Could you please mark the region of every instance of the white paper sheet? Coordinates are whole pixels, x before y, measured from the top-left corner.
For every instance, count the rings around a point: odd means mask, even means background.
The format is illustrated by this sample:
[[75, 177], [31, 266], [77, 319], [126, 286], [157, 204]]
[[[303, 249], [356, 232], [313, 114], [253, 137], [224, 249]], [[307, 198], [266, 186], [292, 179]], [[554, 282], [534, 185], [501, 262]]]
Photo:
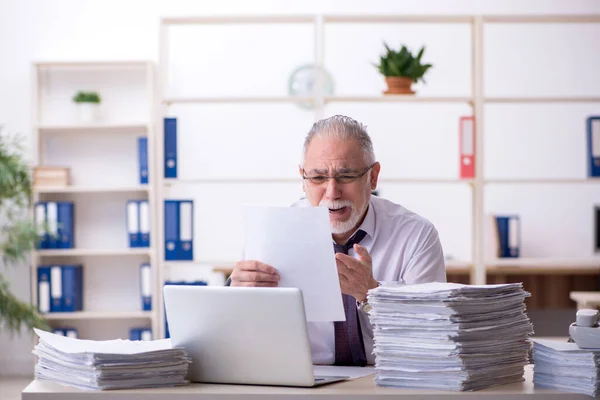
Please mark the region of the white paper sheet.
[[257, 260], [272, 266], [278, 270], [280, 277], [279, 287], [296, 287], [301, 289], [303, 293], [307, 321], [344, 321], [345, 317], [330, 228], [328, 210], [324, 207], [284, 207], [246, 206], [244, 212], [245, 249], [244, 256], [246, 260]]
[[344, 366], [322, 365], [314, 365], [313, 367], [314, 375], [319, 376], [346, 376], [352, 379], [366, 376], [375, 374], [375, 370], [373, 366], [357, 367], [359, 366]]

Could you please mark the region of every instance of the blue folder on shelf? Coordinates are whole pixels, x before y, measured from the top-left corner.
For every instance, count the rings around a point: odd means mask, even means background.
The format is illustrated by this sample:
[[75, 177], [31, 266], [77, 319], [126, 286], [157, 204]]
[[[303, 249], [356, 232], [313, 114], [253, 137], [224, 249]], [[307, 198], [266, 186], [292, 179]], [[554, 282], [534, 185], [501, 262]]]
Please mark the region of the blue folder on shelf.
[[151, 267], [150, 263], [145, 263], [140, 266], [140, 287], [142, 306], [142, 311], [152, 311], [152, 298], [151, 281], [152, 283], [151, 274]]
[[164, 178], [177, 178], [177, 118], [164, 118]]
[[131, 328], [129, 334], [129, 340], [136, 341], [151, 341], [152, 339], [152, 330], [149, 328]]
[[165, 246], [165, 260], [169, 261], [178, 259], [178, 255], [177, 251], [179, 232], [178, 222], [179, 210], [179, 202], [174, 200], [165, 200], [164, 205], [165, 209], [164, 210], [165, 216], [164, 220]]
[[165, 236], [165, 260], [171, 261], [174, 260], [193, 260], [193, 215], [193, 200], [165, 200], [165, 224], [164, 228]]
[[138, 229], [139, 233], [139, 247], [150, 247], [150, 217], [149, 204], [148, 200], [138, 201], [139, 220], [139, 225]]
[[138, 158], [139, 168], [140, 184], [149, 184], [148, 154], [148, 137], [138, 137]]
[[131, 200], [127, 202], [126, 213], [126, 221], [128, 236], [128, 242], [130, 248], [136, 248], [141, 247], [141, 244], [139, 228], [139, 202], [135, 200]]
[[62, 306], [62, 312], [68, 312], [81, 311], [83, 308], [83, 269], [81, 265], [62, 265], [62, 293], [63, 297]]
[[65, 249], [75, 248], [74, 237], [74, 202], [56, 202], [57, 212], [57, 234], [58, 234], [56, 243], [58, 248]]
[[590, 116], [587, 120], [587, 136], [588, 158], [588, 177], [600, 177], [600, 116]]
[[520, 217], [517, 215], [506, 215], [508, 216], [495, 215], [498, 237], [498, 258], [516, 258], [520, 256], [521, 238], [521, 234]]

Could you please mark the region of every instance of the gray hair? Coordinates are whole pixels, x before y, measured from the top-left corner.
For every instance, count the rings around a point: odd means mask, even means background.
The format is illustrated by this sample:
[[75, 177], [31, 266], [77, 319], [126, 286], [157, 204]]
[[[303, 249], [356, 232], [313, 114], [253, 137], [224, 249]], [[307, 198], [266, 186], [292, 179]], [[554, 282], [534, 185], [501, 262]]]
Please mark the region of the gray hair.
[[302, 156], [302, 165], [309, 145], [314, 137], [327, 138], [333, 138], [345, 140], [353, 139], [358, 142], [364, 154], [365, 161], [369, 166], [375, 162], [375, 156], [372, 141], [367, 131], [366, 126], [355, 120], [349, 117], [341, 115], [335, 115], [315, 122], [305, 138]]

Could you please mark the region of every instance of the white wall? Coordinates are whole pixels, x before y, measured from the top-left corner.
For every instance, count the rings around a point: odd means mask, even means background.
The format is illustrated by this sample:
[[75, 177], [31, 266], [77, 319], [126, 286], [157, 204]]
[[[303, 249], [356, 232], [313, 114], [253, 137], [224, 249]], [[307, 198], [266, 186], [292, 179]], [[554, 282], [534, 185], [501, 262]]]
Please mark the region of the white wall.
[[[154, 1], [0, 0], [0, 122], [7, 132], [31, 133], [30, 65], [32, 61], [45, 60], [158, 59], [159, 17], [211, 14], [298, 13], [531, 13], [600, 13], [600, 3], [594, 0], [565, 2], [560, 0], [534, 1], [505, 0], [467, 1], [423, 0], [401, 1], [334, 1], [316, 0], [294, 1]], [[538, 94], [599, 94], [600, 79], [595, 76], [600, 64], [592, 36], [599, 37], [597, 26], [580, 30], [555, 27], [524, 40], [529, 28], [509, 28], [503, 31], [489, 31], [489, 38], [497, 47], [497, 53], [488, 53], [491, 80], [486, 82], [487, 94], [502, 95], [514, 88]], [[584, 107], [514, 108], [501, 113], [502, 106], [488, 106], [486, 128], [488, 133], [486, 173], [493, 177], [530, 176], [584, 177], [582, 118], [599, 108], [588, 104]], [[403, 129], [390, 129], [387, 121], [394, 110], [381, 106], [338, 105], [328, 107], [327, 114], [342, 112], [360, 119], [371, 127], [381, 159], [388, 165], [389, 176], [453, 176], [457, 162], [455, 152], [444, 152], [445, 148], [457, 149], [456, 131], [438, 128], [467, 110], [457, 106], [442, 106], [433, 111], [403, 108]], [[524, 242], [524, 255], [588, 255], [592, 236], [586, 211], [592, 202], [600, 200], [600, 190], [595, 187], [575, 188], [567, 194], [564, 190], [527, 188], [527, 202], [517, 187], [493, 187], [486, 205], [488, 211], [516, 210], [524, 215], [524, 234], [530, 238], [541, 234], [543, 241]], [[382, 188], [382, 193], [424, 214], [440, 225], [445, 248], [455, 255], [462, 256], [470, 254], [469, 231], [461, 226], [456, 233], [450, 227], [469, 216], [468, 192], [459, 186], [443, 192], [439, 187], [421, 189], [392, 185]], [[329, 45], [327, 63], [338, 84], [338, 93], [363, 93], [381, 89], [382, 82], [373, 71], [367, 71], [367, 62], [380, 51], [369, 50], [379, 39], [379, 33], [338, 28], [328, 40], [348, 40], [344, 46]], [[439, 62], [421, 93], [463, 95], [468, 93], [468, 72], [456, 67], [469, 50], [461, 40], [468, 34], [459, 28], [432, 28], [434, 31], [411, 28], [399, 33], [416, 45], [426, 36], [431, 45], [427, 52]], [[240, 121], [267, 126], [260, 137], [272, 139], [283, 152], [279, 160], [285, 169], [312, 117], [282, 105], [278, 113], [268, 113], [266, 108], [212, 111], [245, 116], [221, 125], [216, 118], [198, 121], [222, 132], [223, 148], [229, 135], [244, 128]], [[16, 340], [0, 333], [0, 375], [31, 373], [34, 364], [30, 352], [33, 341], [27, 334]], [[200, 148], [202, 162], [184, 167], [185, 174], [213, 158], [227, 157], [231, 162], [215, 173], [256, 173], [266, 166], [264, 159], [249, 169], [245, 154], [207, 152]], [[240, 82], [250, 83], [257, 65], [242, 60], [237, 69], [217, 68], [206, 82], [227, 80], [221, 71], [240, 72]], [[24, 265], [9, 274], [14, 291], [22, 299], [29, 299], [29, 269]], [[193, 81], [189, 70], [181, 69], [179, 90], [189, 90], [202, 81]], [[286, 79], [260, 80], [262, 90], [282, 90]], [[302, 61], [307, 49], [298, 47], [297, 57], [291, 63], [273, 66], [284, 70]], [[245, 198], [265, 198], [258, 186], [245, 188]], [[412, 156], [436, 144], [430, 161]], [[574, 49], [589, 56], [586, 63], [576, 56], [561, 57], [562, 50], [572, 53]], [[286, 201], [282, 194], [296, 194], [296, 186], [277, 191], [276, 201]], [[540, 148], [543, 161], [524, 164]], [[512, 152], [517, 158], [516, 168], [506, 163], [504, 158]], [[533, 129], [532, 119], [544, 120], [543, 131]], [[231, 203], [236, 188], [221, 188]], [[541, 226], [550, 214], [555, 219], [550, 230]], [[368, 52], [364, 56], [347, 48], [350, 43]], [[197, 189], [198, 195], [215, 192], [209, 187]], [[394, 38], [399, 32], [390, 27], [385, 37]], [[273, 136], [283, 128], [290, 139]], [[210, 213], [199, 212], [199, 216], [213, 223]], [[438, 120], [418, 117], [432, 111]], [[565, 218], [556, 218], [554, 210], [564, 210]], [[357, 70], [365, 75], [365, 79], [354, 79]], [[526, 46], [524, 51], [513, 53], [519, 45]], [[455, 51], [454, 56], [445, 55], [446, 50]], [[443, 206], [434, 200], [443, 197]], [[565, 246], [565, 235], [572, 240]], [[220, 248], [223, 252], [236, 249]]]

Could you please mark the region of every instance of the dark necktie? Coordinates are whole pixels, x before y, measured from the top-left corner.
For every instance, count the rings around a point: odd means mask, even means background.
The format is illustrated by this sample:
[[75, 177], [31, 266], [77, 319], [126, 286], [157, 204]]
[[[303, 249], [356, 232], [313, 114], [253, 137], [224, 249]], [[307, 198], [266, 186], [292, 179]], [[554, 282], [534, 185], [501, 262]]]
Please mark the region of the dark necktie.
[[[334, 321], [335, 343], [335, 365], [350, 365], [365, 366], [367, 362], [365, 351], [356, 304], [356, 300], [351, 295], [342, 294], [343, 301], [346, 317], [346, 321]], [[335, 253], [340, 253], [348, 254], [348, 250], [353, 247], [354, 243], [359, 243], [366, 235], [365, 231], [359, 230], [343, 245], [334, 244]]]

